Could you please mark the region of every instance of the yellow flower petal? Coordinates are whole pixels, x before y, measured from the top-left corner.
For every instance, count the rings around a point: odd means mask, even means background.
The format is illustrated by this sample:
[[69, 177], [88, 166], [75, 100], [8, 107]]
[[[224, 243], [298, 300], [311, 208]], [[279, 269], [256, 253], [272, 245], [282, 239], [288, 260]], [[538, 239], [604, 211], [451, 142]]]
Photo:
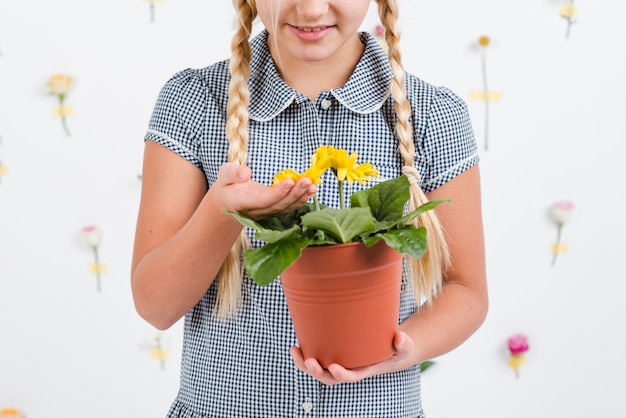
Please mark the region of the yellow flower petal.
[[73, 80], [71, 76], [63, 74], [55, 74], [50, 77], [48, 82], [48, 86], [52, 94], [59, 96], [67, 94], [72, 84]]
[[286, 169], [276, 174], [272, 182], [272, 186], [274, 186], [285, 180], [293, 180], [295, 183], [301, 176], [299, 173], [292, 169]]

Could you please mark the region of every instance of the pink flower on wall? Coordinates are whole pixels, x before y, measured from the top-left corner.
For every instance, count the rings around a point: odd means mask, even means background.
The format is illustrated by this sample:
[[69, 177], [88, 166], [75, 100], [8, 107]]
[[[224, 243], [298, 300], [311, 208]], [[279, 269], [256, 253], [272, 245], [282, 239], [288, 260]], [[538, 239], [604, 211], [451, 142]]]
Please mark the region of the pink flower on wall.
[[378, 41], [382, 48], [386, 51], [388, 51], [388, 46], [385, 37], [385, 29], [382, 24], [378, 23], [380, 24], [376, 24], [373, 30], [373, 34], [374, 36]]
[[90, 271], [96, 275], [97, 283], [97, 290], [101, 292], [101, 274], [106, 273], [106, 265], [102, 264], [99, 259], [99, 248], [101, 244], [102, 236], [102, 231], [96, 226], [91, 225], [83, 228], [82, 230], [84, 239], [87, 245], [92, 249], [94, 257], [94, 262], [90, 266]]
[[55, 74], [50, 77], [47, 85], [49, 90], [49, 93], [57, 98], [59, 105], [53, 112], [53, 116], [61, 118], [62, 124], [65, 131], [68, 136], [71, 134], [67, 125], [67, 117], [74, 113], [73, 107], [66, 104], [66, 98], [73, 84], [73, 77], [63, 74]]
[[519, 371], [522, 366], [526, 365], [526, 361], [523, 355], [529, 350], [529, 346], [526, 335], [520, 334], [515, 334], [508, 339], [507, 343], [510, 354], [509, 366], [514, 370], [516, 377], [520, 378], [519, 377]]
[[570, 220], [574, 206], [572, 202], [564, 200], [562, 201], [558, 201], [551, 205], [549, 209], [549, 214], [552, 220], [557, 225], [557, 233], [556, 240], [552, 245], [553, 260], [551, 264], [554, 265], [558, 254], [567, 252], [567, 245], [561, 240], [562, 230], [563, 226]]

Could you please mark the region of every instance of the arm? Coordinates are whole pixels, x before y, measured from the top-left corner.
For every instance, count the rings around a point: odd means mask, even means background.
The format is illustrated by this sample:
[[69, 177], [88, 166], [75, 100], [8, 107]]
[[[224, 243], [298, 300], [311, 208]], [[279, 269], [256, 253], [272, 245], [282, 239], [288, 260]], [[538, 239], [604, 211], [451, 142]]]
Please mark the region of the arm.
[[488, 306], [484, 243], [480, 191], [479, 166], [474, 166], [429, 194], [429, 199], [450, 199], [452, 203], [441, 205], [436, 210], [446, 234], [450, 250], [452, 264], [447, 272], [441, 294], [436, 297], [431, 308], [425, 306], [401, 324], [400, 330], [405, 332], [413, 341], [415, 346], [412, 354], [409, 356], [407, 366], [441, 355], [457, 347], [475, 332], [484, 321]]
[[292, 348], [291, 352], [298, 367], [326, 384], [334, 384], [344, 382], [355, 382], [370, 376], [398, 371], [443, 354], [457, 347], [474, 333], [482, 323], [486, 315], [488, 304], [480, 193], [480, 182], [478, 166], [474, 166], [429, 194], [429, 199], [450, 199], [452, 203], [441, 205], [436, 209], [447, 236], [453, 265], [448, 271], [441, 293], [435, 298], [431, 307], [423, 307], [403, 322], [394, 340], [396, 352], [391, 358], [375, 365], [349, 371], [338, 365], [330, 365], [328, 371], [323, 370], [315, 359], [303, 359], [297, 348]]
[[151, 324], [160, 329], [165, 329], [171, 326], [199, 301], [212, 283], [242, 227], [233, 217], [222, 213], [225, 209], [244, 213], [258, 219], [294, 210], [305, 203], [315, 192], [315, 186], [306, 178], [294, 185], [292, 181], [278, 187], [270, 188], [252, 181], [250, 168], [227, 162], [220, 170], [217, 182], [209, 189], [203, 172], [192, 164], [169, 150], [151, 141], [146, 141], [142, 179], [142, 190], [136, 230], [131, 272], [131, 283], [134, 301], [138, 313]]

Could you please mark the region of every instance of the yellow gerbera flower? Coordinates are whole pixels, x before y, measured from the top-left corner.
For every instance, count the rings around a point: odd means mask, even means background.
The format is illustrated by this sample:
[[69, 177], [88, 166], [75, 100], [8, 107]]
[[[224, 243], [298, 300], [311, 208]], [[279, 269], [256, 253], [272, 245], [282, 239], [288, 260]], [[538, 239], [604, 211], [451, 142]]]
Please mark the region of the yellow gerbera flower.
[[320, 146], [315, 153], [311, 158], [312, 162], [312, 166], [314, 166], [321, 170], [325, 170], [330, 168], [331, 164], [330, 157], [330, 149], [333, 147]]
[[356, 165], [356, 161], [358, 157], [357, 153], [348, 154], [345, 150], [329, 147], [328, 151], [330, 158], [332, 168], [340, 182], [347, 180], [351, 186], [355, 180], [356, 181], [365, 186], [365, 181], [369, 181], [371, 178], [379, 175], [378, 170], [374, 168], [371, 163], [365, 163]]
[[372, 164], [368, 162], [359, 165], [355, 167], [347, 173], [347, 179], [349, 184], [351, 184], [355, 181], [359, 182], [361, 185], [365, 185], [365, 181], [369, 181], [373, 177], [379, 176], [379, 172]]
[[333, 148], [332, 146], [328, 146], [328, 151], [332, 169], [336, 175], [339, 182], [343, 182], [346, 178], [351, 170], [353, 170], [358, 154], [354, 153], [349, 156], [346, 150]]
[[274, 178], [272, 182], [272, 186], [276, 185], [282, 181], [287, 180], [292, 180], [296, 183], [298, 179], [300, 179], [302, 175], [294, 170], [292, 169], [286, 169], [277, 173]]

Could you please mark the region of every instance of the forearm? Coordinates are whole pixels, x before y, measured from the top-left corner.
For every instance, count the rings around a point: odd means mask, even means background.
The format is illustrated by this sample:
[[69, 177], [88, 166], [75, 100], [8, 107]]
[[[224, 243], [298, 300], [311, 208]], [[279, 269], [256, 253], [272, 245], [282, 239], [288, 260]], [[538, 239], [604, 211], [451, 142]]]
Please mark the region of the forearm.
[[222, 213], [220, 208], [213, 206], [209, 191], [194, 213], [181, 229], [164, 241], [148, 251], [137, 262], [132, 272], [131, 280], [136, 309], [143, 318], [159, 329], [165, 329], [172, 325], [199, 301], [215, 279], [224, 260], [242, 229], [241, 225], [231, 216]]
[[414, 364], [437, 357], [450, 351], [457, 347], [470, 337], [482, 324], [486, 316], [488, 305], [488, 299], [486, 289], [481, 288], [477, 289], [454, 281], [447, 281], [441, 292], [433, 301], [431, 306], [424, 305], [401, 324], [400, 330], [408, 334], [414, 343], [414, 349], [412, 355], [407, 360], [407, 367]]

